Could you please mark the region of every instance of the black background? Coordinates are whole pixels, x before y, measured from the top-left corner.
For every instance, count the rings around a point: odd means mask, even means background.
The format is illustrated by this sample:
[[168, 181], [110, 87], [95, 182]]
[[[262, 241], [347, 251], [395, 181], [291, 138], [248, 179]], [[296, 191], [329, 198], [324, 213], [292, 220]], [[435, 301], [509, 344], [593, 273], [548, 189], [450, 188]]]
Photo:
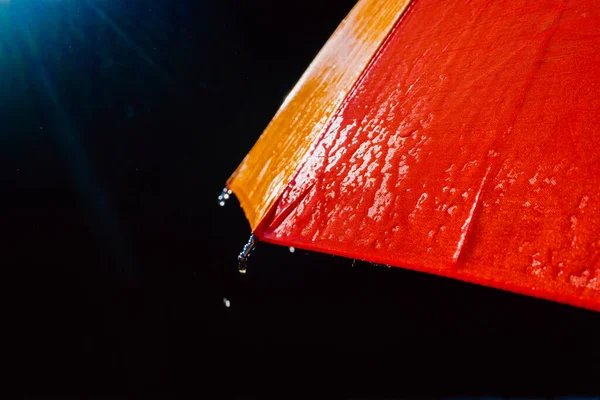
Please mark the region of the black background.
[[115, 393], [215, 391], [211, 398], [280, 388], [282, 398], [311, 389], [310, 398], [331, 391], [342, 396], [349, 394], [584, 394], [597, 393], [600, 385], [598, 360], [599, 314], [590, 311], [415, 272], [302, 251], [260, 244], [251, 259], [247, 276], [239, 277], [235, 258], [251, 232], [235, 198], [222, 209], [215, 201], [224, 183], [253, 144], [313, 57], [355, 2], [347, 0], [102, 1], [14, 0], [10, 6], [0, 5], [0, 127], [1, 264], [8, 285], [10, 318], [4, 328], [16, 334], [7, 345], [16, 351], [14, 369], [22, 391], [40, 393]]

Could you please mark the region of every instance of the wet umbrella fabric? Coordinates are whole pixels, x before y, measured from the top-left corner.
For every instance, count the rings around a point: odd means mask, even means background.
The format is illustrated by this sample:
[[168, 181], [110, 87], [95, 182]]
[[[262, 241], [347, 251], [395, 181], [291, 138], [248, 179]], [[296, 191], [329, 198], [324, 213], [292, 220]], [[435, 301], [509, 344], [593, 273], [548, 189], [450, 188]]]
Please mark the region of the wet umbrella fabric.
[[238, 197], [259, 240], [427, 272], [593, 309], [600, 310], [600, 89], [600, 12], [592, 1], [545, 0], [537, 2], [519, 0], [510, 2], [413, 0], [407, 3], [361, 0], [306, 72], [259, 141], [227, 183]]

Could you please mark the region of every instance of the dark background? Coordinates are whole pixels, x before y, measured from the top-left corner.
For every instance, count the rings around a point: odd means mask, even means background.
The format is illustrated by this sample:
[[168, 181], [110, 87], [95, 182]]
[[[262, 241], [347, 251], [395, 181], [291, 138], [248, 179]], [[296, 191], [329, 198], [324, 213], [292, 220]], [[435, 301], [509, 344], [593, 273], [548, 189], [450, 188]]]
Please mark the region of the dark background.
[[222, 209], [215, 200], [226, 180], [256, 140], [300, 75], [355, 2], [350, 0], [233, 0], [205, 1], [13, 0], [10, 6], [0, 4], [0, 262], [9, 294], [4, 328], [15, 335], [6, 345], [17, 354], [9, 368], [17, 373], [22, 392], [61, 393], [219, 392], [217, 397], [282, 388], [282, 397], [311, 389], [311, 398], [328, 391], [340, 394], [590, 394], [599, 392], [598, 346], [600, 315], [593, 312], [429, 275], [324, 255], [260, 244], [252, 257], [246, 277], [237, 274], [236, 256], [249, 236], [249, 227], [235, 198]]

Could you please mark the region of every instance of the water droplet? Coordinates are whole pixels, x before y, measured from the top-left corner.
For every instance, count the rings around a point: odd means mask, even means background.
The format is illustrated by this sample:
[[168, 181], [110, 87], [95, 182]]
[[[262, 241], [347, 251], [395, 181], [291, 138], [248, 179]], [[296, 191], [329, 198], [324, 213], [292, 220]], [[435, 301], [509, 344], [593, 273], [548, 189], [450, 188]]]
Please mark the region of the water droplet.
[[218, 196], [218, 200], [219, 204], [221, 207], [225, 206], [226, 202], [230, 197], [232, 193], [232, 191], [227, 188], [224, 188], [220, 195]]
[[540, 174], [536, 173], [533, 177], [529, 179], [529, 183], [532, 185], [535, 185], [537, 181], [538, 175]]
[[570, 283], [573, 285], [577, 287], [583, 287], [587, 285], [588, 279], [590, 274], [589, 270], [585, 270], [580, 276], [574, 275], [570, 276]]
[[225, 307], [229, 308], [231, 304], [230, 301], [231, 300], [229, 300], [225, 297], [223, 298], [223, 302], [225, 306]]
[[245, 274], [247, 271], [247, 263], [250, 255], [256, 246], [257, 239], [253, 233], [244, 247], [241, 252], [238, 256], [238, 269], [241, 274]]
[[415, 134], [418, 130], [415, 128], [406, 128], [408, 129], [404, 129], [399, 132], [399, 137], [404, 138], [410, 137], [411, 136]]
[[578, 219], [575, 215], [571, 215], [570, 218], [571, 225], [571, 229], [575, 229], [577, 227]]
[[563, 275], [564, 274], [564, 270], [565, 264], [562, 262], [558, 262], [556, 266], [557, 270], [557, 272], [556, 276], [559, 277]]
[[295, 252], [295, 248], [290, 246], [289, 249], [290, 253], [294, 253]]
[[586, 195], [584, 195], [581, 199], [580, 203], [578, 207], [580, 209], [584, 209], [586, 206], [589, 199], [590, 198]]

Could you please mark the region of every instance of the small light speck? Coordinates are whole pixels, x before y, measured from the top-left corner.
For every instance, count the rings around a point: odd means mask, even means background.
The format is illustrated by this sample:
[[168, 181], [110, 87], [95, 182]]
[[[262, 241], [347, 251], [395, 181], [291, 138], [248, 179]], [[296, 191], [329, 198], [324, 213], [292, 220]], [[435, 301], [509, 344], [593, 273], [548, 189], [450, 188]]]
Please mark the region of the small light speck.
[[294, 253], [295, 252], [295, 248], [293, 247], [289, 247], [289, 249], [290, 253]]
[[227, 298], [223, 298], [223, 302], [226, 307], [229, 308], [230, 306], [230, 302]]

